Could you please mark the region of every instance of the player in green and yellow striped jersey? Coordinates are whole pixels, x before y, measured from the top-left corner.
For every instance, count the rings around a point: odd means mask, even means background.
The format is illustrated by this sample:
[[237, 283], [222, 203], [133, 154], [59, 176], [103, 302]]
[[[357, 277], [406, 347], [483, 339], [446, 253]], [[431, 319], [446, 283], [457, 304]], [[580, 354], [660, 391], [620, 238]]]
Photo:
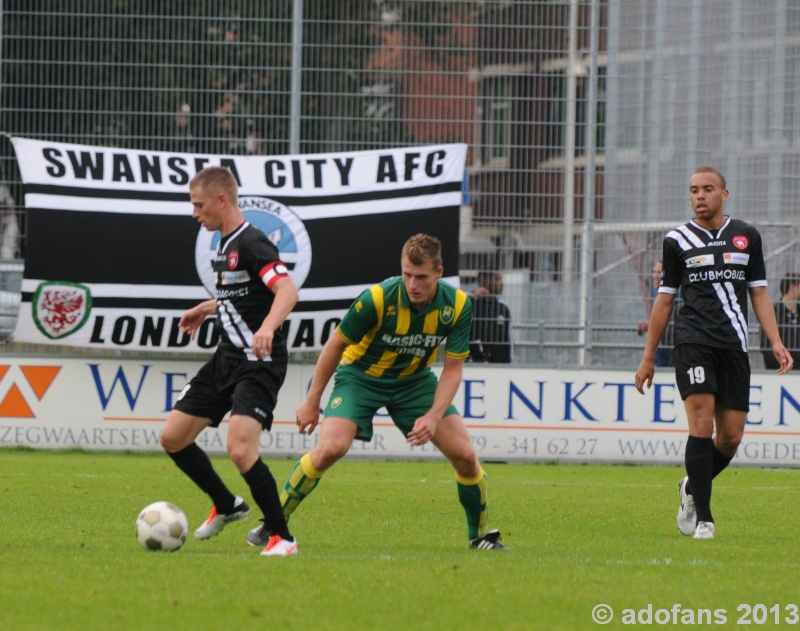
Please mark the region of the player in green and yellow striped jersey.
[[[463, 421], [452, 402], [461, 383], [463, 363], [468, 356], [472, 313], [471, 302], [465, 293], [441, 280], [443, 271], [440, 241], [434, 237], [418, 233], [405, 243], [401, 258], [402, 275], [380, 283], [363, 292], [353, 304], [321, 352], [306, 399], [296, 411], [296, 421], [301, 433], [312, 433], [320, 421], [319, 409], [324, 388], [335, 374], [334, 387], [325, 411], [320, 437], [315, 447], [298, 461], [285, 484], [281, 498], [287, 518], [316, 486], [325, 471], [348, 452], [353, 440], [371, 440], [373, 432], [373, 416], [383, 406], [413, 447], [431, 441], [454, 467], [459, 499], [466, 513], [468, 535], [471, 548], [505, 550], [499, 531], [487, 529], [487, 489], [486, 478]], [[439, 380], [430, 369], [444, 342], [444, 364]], [[262, 526], [249, 533], [248, 540], [256, 546], [267, 534]]]

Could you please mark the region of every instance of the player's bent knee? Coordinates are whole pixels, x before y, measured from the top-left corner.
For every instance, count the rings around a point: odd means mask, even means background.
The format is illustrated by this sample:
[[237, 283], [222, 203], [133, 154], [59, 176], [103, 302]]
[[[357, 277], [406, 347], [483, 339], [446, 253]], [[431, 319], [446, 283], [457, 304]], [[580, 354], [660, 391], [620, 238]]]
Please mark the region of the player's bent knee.
[[237, 445], [228, 445], [228, 453], [231, 460], [240, 472], [248, 471], [258, 457], [258, 452], [249, 445]]
[[725, 455], [731, 457], [735, 454], [742, 440], [743, 436], [744, 435], [740, 434], [737, 436], [723, 436], [719, 437], [716, 445], [718, 450]]
[[476, 477], [481, 472], [481, 467], [476, 455], [473, 450], [472, 452], [465, 452], [456, 454], [452, 454], [449, 460], [454, 469], [460, 476], [470, 478]]
[[169, 432], [165, 429], [161, 434], [159, 438], [160, 445], [166, 452], [173, 453], [179, 451], [185, 446], [183, 443], [182, 437]]
[[328, 442], [324, 444], [320, 443], [312, 450], [311, 455], [312, 465], [318, 470], [322, 471], [329, 468], [340, 459], [345, 456], [351, 444], [335, 443]]

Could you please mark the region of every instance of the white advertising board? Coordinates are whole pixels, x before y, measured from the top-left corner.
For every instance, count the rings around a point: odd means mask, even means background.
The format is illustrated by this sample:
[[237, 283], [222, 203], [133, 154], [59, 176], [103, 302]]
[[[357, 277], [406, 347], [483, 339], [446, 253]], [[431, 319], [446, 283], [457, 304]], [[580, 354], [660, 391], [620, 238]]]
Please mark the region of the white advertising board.
[[[573, 370], [514, 368], [467, 364], [456, 400], [482, 461], [547, 462], [587, 462], [682, 464], [687, 431], [686, 417], [671, 371], [658, 372], [652, 388], [642, 397], [633, 386], [633, 370]], [[201, 365], [198, 361], [20, 357], [0, 357], [0, 446], [26, 446], [39, 449], [133, 450], [158, 451], [161, 427], [179, 392]], [[745, 436], [734, 463], [747, 465], [800, 467], [800, 378], [757, 372], [752, 375], [749, 412]], [[291, 365], [279, 399], [272, 431], [261, 435], [262, 455], [295, 457], [309, 450], [316, 441], [319, 429], [311, 437], [297, 433], [293, 412], [303, 398], [314, 365]], [[379, 413], [375, 420], [375, 436], [370, 443], [355, 442], [350, 456], [370, 458], [441, 458], [434, 446], [410, 447], [388, 417]], [[219, 429], [209, 429], [200, 434], [199, 445], [211, 453], [225, 454], [227, 427], [224, 422]]]

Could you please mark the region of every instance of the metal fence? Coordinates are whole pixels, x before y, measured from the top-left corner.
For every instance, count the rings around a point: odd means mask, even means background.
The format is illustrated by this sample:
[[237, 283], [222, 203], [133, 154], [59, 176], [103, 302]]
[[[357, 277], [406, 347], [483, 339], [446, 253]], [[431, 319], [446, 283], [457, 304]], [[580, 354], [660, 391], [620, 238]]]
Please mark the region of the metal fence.
[[[786, 0], [354, 0], [242, 0], [166, 3], [153, 0], [3, 0], [0, 4], [0, 130], [8, 134], [81, 143], [161, 150], [248, 154], [308, 153], [458, 141], [470, 146], [461, 227], [460, 275], [465, 289], [474, 289], [478, 269], [502, 270], [512, 316], [517, 364], [636, 366], [645, 338], [637, 334], [650, 306], [649, 276], [666, 229], [690, 219], [686, 182], [695, 167], [711, 163], [727, 175], [731, 192], [728, 213], [757, 224], [764, 235], [772, 297], [783, 274], [799, 270], [797, 239], [800, 184], [800, 4]], [[0, 338], [13, 327], [26, 246], [25, 209], [10, 143], [2, 142], [0, 160]], [[758, 349], [758, 327], [751, 317], [751, 347]]]

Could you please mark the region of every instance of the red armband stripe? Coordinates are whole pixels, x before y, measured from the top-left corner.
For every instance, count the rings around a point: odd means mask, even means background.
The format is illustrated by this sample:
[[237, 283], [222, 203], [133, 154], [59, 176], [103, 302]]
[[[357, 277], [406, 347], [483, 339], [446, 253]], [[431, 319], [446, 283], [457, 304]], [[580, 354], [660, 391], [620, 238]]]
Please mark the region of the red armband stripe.
[[279, 261], [274, 261], [265, 266], [260, 270], [259, 274], [266, 286], [271, 289], [278, 280], [282, 278], [288, 277], [288, 270], [284, 263], [278, 260]]

